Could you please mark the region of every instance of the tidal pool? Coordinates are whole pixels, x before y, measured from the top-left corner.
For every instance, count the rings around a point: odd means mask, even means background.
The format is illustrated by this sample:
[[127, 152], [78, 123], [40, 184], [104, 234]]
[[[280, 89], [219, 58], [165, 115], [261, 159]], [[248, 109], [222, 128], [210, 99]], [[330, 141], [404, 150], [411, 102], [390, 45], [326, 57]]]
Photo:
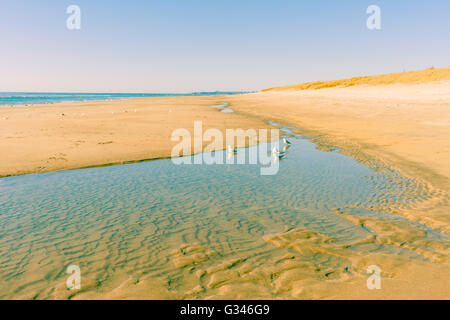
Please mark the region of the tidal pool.
[[[83, 290], [77, 295], [90, 294], [95, 296], [124, 297], [201, 298], [212, 297], [235, 290], [235, 298], [276, 297], [289, 294], [273, 285], [270, 275], [260, 270], [274, 266], [296, 250], [279, 244], [271, 236], [291, 230], [309, 230], [311, 237], [319, 234], [340, 247], [366, 239], [371, 232], [340, 216], [337, 212], [391, 219], [391, 213], [369, 210], [372, 206], [410, 202], [416, 191], [408, 180], [398, 177], [394, 180], [385, 172], [371, 170], [355, 160], [339, 153], [318, 151], [315, 144], [285, 128], [291, 144], [280, 164], [279, 172], [271, 176], [260, 176], [260, 165], [176, 165], [169, 159], [122, 165], [11, 177], [0, 179], [0, 298], [72, 298], [77, 296], [66, 289], [67, 265], [79, 265], [81, 272]], [[415, 253], [396, 246], [372, 244], [358, 247], [358, 254], [375, 250], [393, 255], [402, 254], [420, 259]], [[324, 269], [343, 268], [348, 271], [348, 262], [337, 262], [332, 259], [317, 260], [314, 264], [324, 265]], [[426, 236], [441, 239], [442, 235], [428, 231]], [[148, 282], [145, 290], [138, 287], [146, 278]], [[417, 225], [417, 230], [427, 230], [424, 226]], [[299, 264], [304, 261], [294, 254]], [[247, 151], [239, 148], [238, 153]]]

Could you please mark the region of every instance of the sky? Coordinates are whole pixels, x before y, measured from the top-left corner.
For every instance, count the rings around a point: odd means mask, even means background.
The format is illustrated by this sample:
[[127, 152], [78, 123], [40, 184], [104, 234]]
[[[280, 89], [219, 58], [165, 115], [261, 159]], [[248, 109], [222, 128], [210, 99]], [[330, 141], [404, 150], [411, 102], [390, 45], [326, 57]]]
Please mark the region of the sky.
[[[225, 91], [251, 91], [276, 86], [312, 81], [424, 69], [431, 67], [450, 67], [450, 1], [446, 0], [368, 0], [220, 0], [124, 0], [0, 0], [0, 91], [71, 92], [130, 92], [163, 93], [227, 90]], [[369, 5], [378, 5], [381, 10], [381, 30], [369, 30], [365, 24], [369, 15], [365, 11]], [[65, 12], [69, 5], [78, 5], [81, 10], [81, 30], [69, 30], [65, 24], [70, 15]]]

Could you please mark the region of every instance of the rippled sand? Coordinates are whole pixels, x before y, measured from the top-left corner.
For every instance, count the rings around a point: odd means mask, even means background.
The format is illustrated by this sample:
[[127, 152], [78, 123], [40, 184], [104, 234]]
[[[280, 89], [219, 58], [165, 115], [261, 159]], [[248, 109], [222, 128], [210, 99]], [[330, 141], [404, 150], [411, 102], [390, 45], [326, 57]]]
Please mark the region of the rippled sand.
[[[298, 135], [290, 138], [292, 145], [286, 158], [280, 162], [280, 172], [273, 176], [259, 176], [259, 165], [175, 165], [168, 159], [135, 164], [30, 175], [0, 179], [0, 223], [3, 229], [0, 238], [0, 298], [73, 299], [107, 298], [118, 299], [195, 299], [228, 298], [232, 299], [375, 298], [449, 298], [448, 280], [449, 264], [449, 236], [418, 222], [414, 222], [397, 213], [430, 205], [431, 199], [444, 199], [418, 181], [407, 179], [386, 168], [369, 169], [353, 159], [339, 153], [319, 151], [314, 144]], [[70, 291], [66, 289], [66, 267], [72, 264], [81, 266], [82, 290]], [[371, 291], [366, 288], [366, 268], [376, 264], [382, 269], [382, 289]]]

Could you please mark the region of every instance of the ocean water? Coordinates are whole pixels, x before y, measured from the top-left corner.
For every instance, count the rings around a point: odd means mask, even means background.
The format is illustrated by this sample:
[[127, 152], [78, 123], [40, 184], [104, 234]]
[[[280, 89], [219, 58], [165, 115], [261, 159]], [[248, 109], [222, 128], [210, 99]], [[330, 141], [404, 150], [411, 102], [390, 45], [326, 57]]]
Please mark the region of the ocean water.
[[[426, 190], [420, 194], [410, 181], [400, 177], [392, 178], [388, 173], [369, 169], [353, 159], [339, 153], [318, 151], [314, 144], [287, 128], [283, 130], [292, 143], [280, 163], [279, 173], [271, 176], [260, 176], [260, 165], [175, 165], [170, 159], [131, 164], [11, 177], [0, 179], [0, 298], [169, 298], [298, 298], [305, 292], [293, 287], [293, 283], [305, 288], [315, 282], [341, 281], [358, 272], [359, 259], [366, 259], [375, 253], [396, 258], [402, 256], [409, 261], [424, 259], [408, 243], [420, 239], [441, 241], [443, 235], [385, 211], [377, 211], [372, 208], [395, 208], [427, 197]], [[67, 267], [74, 264], [81, 268], [83, 290], [75, 294], [66, 289]], [[385, 235], [376, 233], [387, 220], [391, 232], [392, 226], [415, 236], [400, 240], [401, 245], [393, 241], [381, 241]], [[352, 217], [366, 217], [375, 227], [366, 227], [343, 217], [343, 212]], [[227, 151], [218, 151], [225, 158]], [[247, 151], [239, 148], [238, 154]]]
[[183, 96], [221, 95], [225, 95], [246, 93], [248, 92], [225, 92], [217, 91], [215, 92], [178, 93], [153, 93], [149, 94], [143, 93], [57, 93], [21, 92], [0, 92], [0, 105], [24, 105], [43, 104], [62, 103], [86, 101], [115, 100], [119, 100], [146, 97], [160, 97]]

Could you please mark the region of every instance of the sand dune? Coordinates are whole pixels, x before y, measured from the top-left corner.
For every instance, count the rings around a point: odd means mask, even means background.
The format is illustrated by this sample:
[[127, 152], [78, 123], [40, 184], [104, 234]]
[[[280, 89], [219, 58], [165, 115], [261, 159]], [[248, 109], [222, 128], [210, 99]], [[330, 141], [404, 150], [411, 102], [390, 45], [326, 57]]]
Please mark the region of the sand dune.
[[347, 87], [363, 85], [377, 85], [400, 84], [421, 84], [442, 81], [450, 81], [450, 68], [437, 69], [431, 68], [429, 69], [420, 71], [396, 73], [374, 76], [352, 77], [352, 78], [336, 80], [311, 82], [294, 85], [275, 87], [262, 90], [263, 92], [270, 91], [303, 90], [313, 90], [336, 87]]

